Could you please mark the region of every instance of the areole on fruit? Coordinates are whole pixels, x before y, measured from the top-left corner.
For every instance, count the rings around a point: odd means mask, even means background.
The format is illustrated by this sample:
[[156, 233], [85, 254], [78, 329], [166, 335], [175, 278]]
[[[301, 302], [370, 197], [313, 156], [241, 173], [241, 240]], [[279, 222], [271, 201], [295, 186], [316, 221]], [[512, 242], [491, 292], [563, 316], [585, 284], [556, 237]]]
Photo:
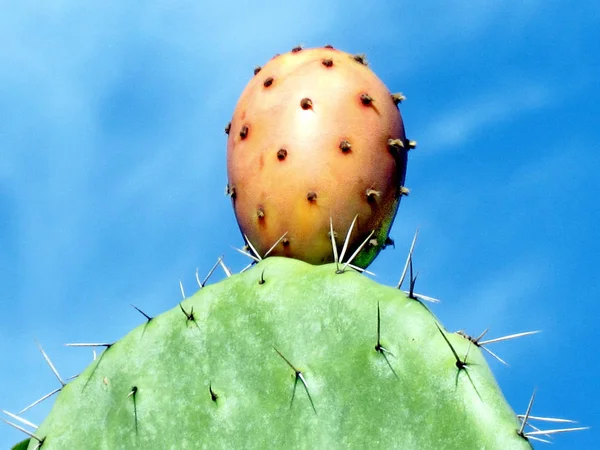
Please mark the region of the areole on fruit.
[[336, 244], [341, 248], [351, 226], [355, 222], [348, 244], [348, 254], [352, 254], [373, 234], [353, 262], [357, 267], [366, 267], [384, 247], [402, 195], [408, 193], [404, 186], [408, 151], [411, 147], [406, 138], [398, 104], [405, 98], [400, 94], [391, 94], [385, 85], [368, 67], [364, 56], [349, 54], [328, 46], [309, 50], [297, 46], [289, 53], [277, 55], [254, 73], [239, 100], [228, 128], [227, 164], [229, 192], [233, 192], [232, 200], [237, 221], [242, 232], [262, 256], [286, 233], [286, 238], [271, 250], [270, 255], [292, 257], [314, 264], [329, 263], [334, 259], [331, 247], [330, 219], [334, 225]]

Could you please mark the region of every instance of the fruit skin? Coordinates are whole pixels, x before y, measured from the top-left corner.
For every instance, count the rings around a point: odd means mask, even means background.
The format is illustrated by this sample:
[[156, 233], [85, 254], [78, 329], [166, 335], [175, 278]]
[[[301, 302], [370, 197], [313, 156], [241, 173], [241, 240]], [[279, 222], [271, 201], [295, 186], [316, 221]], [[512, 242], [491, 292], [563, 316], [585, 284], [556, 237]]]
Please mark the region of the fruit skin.
[[240, 229], [262, 257], [286, 233], [285, 238], [269, 254], [296, 258], [314, 264], [333, 262], [330, 232], [330, 217], [333, 221], [334, 234], [339, 253], [353, 220], [358, 215], [346, 255], [351, 255], [364, 241], [368, 242], [353, 263], [360, 267], [367, 267], [385, 245], [403, 193], [409, 145], [397, 104], [400, 99], [392, 95], [384, 84], [366, 65], [362, 59], [336, 49], [326, 47], [297, 50], [276, 56], [257, 72], [242, 93], [226, 131], [229, 135], [227, 146], [228, 189]]
[[[425, 306], [396, 289], [378, 284], [350, 269], [340, 274], [334, 264], [314, 266], [289, 258], [269, 257], [249, 270], [206, 287], [171, 310], [141, 325], [103, 352], [81, 375], [62, 389], [49, 416], [35, 433], [44, 440], [41, 450], [80, 448], [92, 449], [303, 448], [500, 449], [531, 449], [527, 440], [517, 434], [519, 421], [501, 394], [479, 348], [457, 334], [444, 333], [461, 358], [468, 352], [468, 370], [458, 370], [453, 352], [442, 336], [437, 320]], [[378, 351], [378, 309], [380, 313], [380, 345], [390, 352]], [[32, 438], [28, 449], [33, 450], [38, 443]], [[301, 380], [294, 370], [302, 371]]]

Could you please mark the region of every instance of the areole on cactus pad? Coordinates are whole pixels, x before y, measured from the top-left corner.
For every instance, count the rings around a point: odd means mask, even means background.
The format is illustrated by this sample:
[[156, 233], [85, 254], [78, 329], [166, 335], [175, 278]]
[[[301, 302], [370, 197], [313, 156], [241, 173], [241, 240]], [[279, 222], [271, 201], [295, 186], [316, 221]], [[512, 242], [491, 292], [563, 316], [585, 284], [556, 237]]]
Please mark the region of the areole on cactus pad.
[[275, 56], [263, 68], [258, 68], [238, 101], [232, 120], [225, 130], [229, 136], [227, 145], [228, 185], [238, 223], [244, 235], [260, 255], [271, 254], [291, 257], [315, 264], [333, 262], [330, 231], [340, 252], [349, 229], [354, 225], [347, 246], [349, 255], [360, 249], [353, 262], [358, 267], [367, 267], [388, 241], [388, 234], [402, 196], [409, 192], [404, 186], [408, 151], [415, 143], [406, 139], [404, 128], [398, 105], [403, 98], [401, 94], [392, 94], [378, 77], [367, 67], [365, 58], [326, 46], [322, 48], [304, 49], [297, 47], [288, 53]]

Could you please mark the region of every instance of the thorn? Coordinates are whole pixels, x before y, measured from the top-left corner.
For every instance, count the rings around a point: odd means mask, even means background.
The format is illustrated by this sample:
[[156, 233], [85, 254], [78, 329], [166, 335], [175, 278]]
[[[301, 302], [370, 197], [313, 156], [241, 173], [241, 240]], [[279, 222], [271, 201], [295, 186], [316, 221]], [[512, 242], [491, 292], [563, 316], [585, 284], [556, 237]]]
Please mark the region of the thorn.
[[340, 254], [339, 259], [340, 262], [344, 260], [344, 257], [349, 244], [351, 234], [356, 222], [358, 218], [358, 213], [354, 218], [346, 235], [346, 236], [342, 250]]
[[132, 397], [133, 401], [134, 413], [134, 418], [136, 437], [138, 433], [138, 417], [137, 412], [136, 395], [138, 390], [137, 386], [133, 386], [127, 396], [127, 398]]
[[37, 345], [44, 358], [54, 374], [62, 386], [65, 386], [66, 383], [63, 381], [55, 367], [51, 361], [48, 356], [42, 348], [40, 344], [36, 340], [36, 345]]
[[481, 396], [472, 379], [470, 373], [469, 375], [467, 360], [470, 349], [472, 344], [469, 340], [469, 346], [463, 361], [458, 355], [456, 351], [445, 334], [437, 323], [435, 324], [439, 331], [451, 350], [456, 360], [455, 364], [458, 369], [456, 380], [456, 385], [458, 382], [458, 378], [460, 374], [461, 370], [464, 370], [467, 377], [473, 388], [480, 400], [482, 400]]
[[526, 412], [523, 417], [520, 429], [519, 429], [518, 433], [521, 437], [525, 437], [524, 434], [524, 429], [527, 424], [527, 423], [531, 410], [535, 397], [536, 393], [535, 388], [530, 399]]
[[3, 413], [13, 418], [14, 419], [19, 421], [25, 425], [35, 429], [39, 428], [38, 427], [38, 426], [29, 421], [24, 418], [23, 418], [18, 415], [5, 410], [2, 410]]
[[258, 261], [262, 260], [262, 259], [259, 253], [253, 245], [245, 233], [244, 235], [243, 235], [246, 242], [250, 248], [252, 252]]
[[401, 93], [395, 93], [390, 95], [395, 105], [398, 106], [402, 101], [406, 100], [406, 97]]
[[181, 280], [179, 280], [179, 283], [181, 294], [184, 301], [186, 298], [186, 297], [183, 286]]
[[459, 371], [466, 368], [466, 361], [462, 361], [460, 357], [458, 355], [456, 351], [440, 327], [436, 322], [435, 324], [439, 331], [442, 336], [451, 350], [454, 356], [456, 361], [456, 365], [459, 370]]
[[405, 264], [402, 274], [398, 283], [396, 287], [398, 289], [400, 289], [403, 283], [410, 264], [412, 260], [412, 256], [418, 235], [419, 231], [419, 229], [417, 229], [414, 235]]
[[104, 347], [107, 349], [109, 348], [114, 344], [110, 343], [68, 343], [64, 346], [71, 347]]
[[295, 373], [295, 379], [292, 397], [290, 404], [290, 408], [291, 408], [295, 395], [296, 388], [298, 379], [300, 379], [304, 387], [310, 402], [313, 410], [316, 415], [317, 413], [312, 398], [308, 389], [308, 386], [302, 372], [297, 369], [277, 348], [273, 346], [273, 348]]
[[131, 306], [135, 309], [146, 318], [149, 323], [153, 318], [154, 317], [151, 317], [145, 313], [139, 308], [136, 306], [132, 304], [129, 305]]
[[529, 438], [532, 436], [541, 435], [545, 435], [561, 433], [586, 430], [590, 429], [590, 427], [576, 427], [572, 428], [556, 429], [546, 430], [542, 430], [525, 433], [525, 437]]
[[408, 140], [407, 143], [408, 149], [411, 150], [416, 148], [417, 146], [417, 142], [413, 140]]
[[189, 313], [184, 309], [181, 303], [179, 303], [180, 308], [186, 317], [187, 321], [192, 321], [200, 330], [200, 328], [196, 320], [194, 315], [193, 306], [191, 308]]
[[488, 353], [493, 357], [506, 366], [509, 367], [509, 364], [501, 358], [496, 354], [490, 350], [486, 347], [481, 346], [480, 348], [481, 348]]
[[381, 345], [381, 339], [380, 341], [381, 333], [381, 325], [380, 308], [380, 304], [378, 300], [377, 305], [377, 342], [375, 348], [376, 352], [381, 353], [389, 367], [396, 378], [399, 379], [398, 375], [393, 368], [386, 355], [389, 354], [393, 357], [395, 356], [391, 352]]
[[330, 215], [330, 230], [329, 234], [331, 239], [334, 261], [337, 265], [339, 262], [337, 247], [335, 240], [336, 234], [334, 231], [333, 226], [332, 218]]
[[376, 275], [376, 274], [363, 268], [356, 266], [352, 264], [348, 264], [349, 267], [361, 273], [370, 275], [375, 277]]
[[[442, 302], [438, 299], [428, 296], [422, 294], [416, 293], [413, 292], [413, 299], [433, 303], [440, 303]], [[402, 291], [409, 296], [410, 296], [410, 291]]]
[[418, 274], [413, 277], [413, 270], [412, 255], [409, 261], [409, 272], [410, 276], [409, 291], [409, 298], [416, 300], [416, 298], [414, 295], [414, 288]]
[[136, 395], [138, 390], [137, 386], [133, 386], [130, 391], [127, 395], [127, 399], [128, 398], [133, 396], [134, 398], [135, 396]]
[[404, 186], [400, 186], [399, 191], [400, 196], [408, 196], [410, 193], [410, 189]]
[[476, 343], [477, 345], [482, 346], [497, 342], [499, 342], [514, 339], [525, 336], [536, 334], [541, 332], [541, 330], [534, 330], [536, 331], [531, 331], [518, 333], [505, 336], [480, 342], [478, 337], [478, 339]]
[[[531, 420], [536, 420], [549, 422], [558, 423], [578, 423], [577, 421], [569, 419], [555, 418], [554, 418], [535, 416], [530, 415], [529, 418]], [[520, 419], [523, 419], [524, 417], [525, 416], [520, 414], [516, 416]]]
[[309, 98], [303, 98], [300, 103], [300, 105], [303, 110], [307, 110], [312, 108], [313, 104], [312, 100]]
[[373, 235], [375, 230], [372, 230], [370, 234], [367, 237], [360, 245], [350, 257], [346, 263], [344, 265], [342, 269], [342, 272], [344, 272], [348, 266], [355, 258], [365, 246], [369, 241]]
[[261, 273], [261, 276], [259, 280], [259, 284], [261, 285], [265, 283], [264, 274], [264, 270], [265, 272], [264, 268]]
[[38, 441], [40, 445], [44, 442], [44, 439], [39, 438], [38, 436], [22, 427], [12, 422], [8, 421], [4, 419], [0, 419], [1, 420], [7, 424], [24, 433], [34, 439]]
[[253, 255], [248, 252], [243, 250], [236, 247], [231, 246], [231, 248], [232, 248], [245, 256], [249, 257], [250, 258], [255, 262], [259, 262], [260, 260]]
[[231, 277], [232, 273], [231, 272], [224, 263], [222, 259], [221, 260], [220, 258], [219, 263], [223, 269], [227, 277]]
[[271, 251], [275, 249], [278, 244], [283, 240], [288, 233], [287, 230], [269, 249], [265, 254], [263, 258], [263, 259], [267, 257], [271, 252]]
[[328, 68], [333, 66], [333, 62], [332, 59], [323, 59], [322, 62], [323, 65]]
[[254, 69], [253, 74], [256, 75], [262, 70], [262, 67], [260, 66], [256, 66]]
[[214, 402], [216, 402], [218, 398], [218, 395], [213, 391], [212, 386], [213, 385], [209, 384], [209, 391], [211, 396], [211, 400]]
[[208, 280], [212, 275], [216, 269], [216, 268], [221, 262], [223, 258], [223, 255], [219, 257], [217, 261], [213, 266], [204, 280], [200, 283], [198, 277], [196, 277], [197, 280], [200, 287], [201, 288], [203, 288]]
[[57, 388], [35, 401], [31, 404], [27, 406], [20, 411], [19, 410], [18, 414], [22, 414], [28, 410], [59, 392], [62, 390], [62, 386], [59, 388]]
[[478, 347], [484, 350], [489, 354], [500, 362], [508, 367], [509, 364], [485, 346], [492, 343], [504, 341], [514, 339], [525, 336], [536, 334], [542, 331], [539, 330], [524, 332], [509, 335], [497, 338], [481, 341], [481, 340], [487, 333], [489, 329], [485, 329], [477, 338], [473, 338], [467, 334], [461, 331], [456, 333], [466, 338]]

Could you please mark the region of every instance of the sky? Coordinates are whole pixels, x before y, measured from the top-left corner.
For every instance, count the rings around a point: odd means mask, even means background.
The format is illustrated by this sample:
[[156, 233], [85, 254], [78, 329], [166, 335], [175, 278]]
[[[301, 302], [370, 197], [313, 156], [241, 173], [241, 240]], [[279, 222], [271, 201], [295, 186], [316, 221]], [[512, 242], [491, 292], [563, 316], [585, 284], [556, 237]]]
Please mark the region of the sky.
[[[59, 386], [37, 347], [38, 341], [64, 378], [75, 375], [92, 360], [91, 350], [65, 348], [67, 342], [113, 342], [144, 321], [130, 306], [132, 302], [154, 316], [175, 306], [181, 297], [179, 281], [189, 296], [196, 290], [195, 273], [206, 274], [220, 255], [231, 269], [239, 272], [248, 262], [231, 247], [243, 245], [225, 189], [226, 180], [224, 128], [255, 66], [302, 43], [306, 48], [328, 44], [352, 53], [365, 53], [371, 67], [393, 92], [402, 91], [408, 99], [400, 105], [408, 136], [419, 144], [410, 155], [406, 184], [412, 191], [403, 201], [390, 235], [397, 245], [384, 251], [370, 268], [380, 283], [396, 285], [415, 229], [420, 229], [413, 260], [418, 274], [417, 291], [442, 300], [431, 308], [446, 327], [476, 335], [488, 328], [490, 338], [536, 329], [543, 333], [491, 346], [510, 366], [488, 361], [511, 407], [523, 414], [535, 388], [534, 415], [574, 419], [593, 429], [554, 437], [554, 449], [592, 449], [600, 439], [600, 361], [597, 320], [600, 315], [600, 254], [596, 231], [600, 218], [598, 173], [600, 132], [600, 6], [593, 2], [540, 1], [342, 1], [264, 2], [133, 1], [0, 2], [0, 266], [0, 409], [15, 412]], [[0, 448], [7, 448], [25, 436], [0, 422]], [[44, 402], [24, 415], [38, 425], [48, 413], [53, 401]], [[226, 276], [218, 270], [211, 282]]]

